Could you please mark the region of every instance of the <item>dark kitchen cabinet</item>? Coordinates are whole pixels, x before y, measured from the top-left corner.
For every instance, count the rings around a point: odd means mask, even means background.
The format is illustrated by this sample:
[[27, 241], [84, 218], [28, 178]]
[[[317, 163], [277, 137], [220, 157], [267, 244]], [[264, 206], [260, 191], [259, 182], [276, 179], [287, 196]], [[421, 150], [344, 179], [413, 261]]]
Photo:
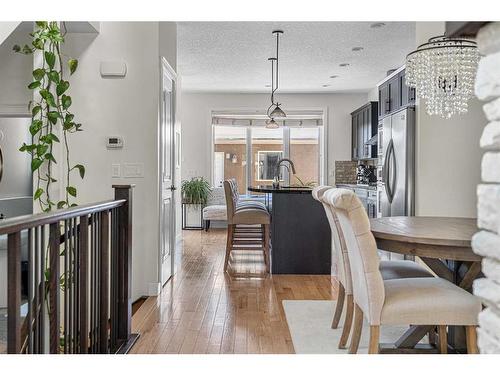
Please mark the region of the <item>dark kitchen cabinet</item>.
[[378, 91], [379, 93], [379, 106], [378, 117], [382, 118], [408, 106], [414, 105], [416, 97], [415, 89], [407, 86], [405, 79], [405, 69], [397, 73], [379, 85]]
[[377, 157], [377, 145], [372, 142], [376, 137], [378, 129], [378, 102], [370, 102], [351, 113], [352, 119], [352, 160], [363, 160], [375, 158]]
[[416, 96], [415, 95], [415, 89], [407, 86], [406, 84], [405, 75], [405, 70], [404, 70], [399, 73], [398, 77], [399, 81], [399, 100], [400, 108], [402, 108], [410, 105], [414, 105], [415, 103]]

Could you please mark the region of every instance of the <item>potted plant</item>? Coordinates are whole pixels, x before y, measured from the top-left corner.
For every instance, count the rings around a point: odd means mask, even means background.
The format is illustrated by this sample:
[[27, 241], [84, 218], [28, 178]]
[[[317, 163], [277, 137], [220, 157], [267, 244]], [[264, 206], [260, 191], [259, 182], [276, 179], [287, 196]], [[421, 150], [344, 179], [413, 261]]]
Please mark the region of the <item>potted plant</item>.
[[203, 177], [195, 177], [191, 179], [183, 181], [181, 187], [183, 211], [182, 226], [183, 229], [203, 229], [202, 220], [202, 208], [207, 202], [212, 190], [209, 182]]

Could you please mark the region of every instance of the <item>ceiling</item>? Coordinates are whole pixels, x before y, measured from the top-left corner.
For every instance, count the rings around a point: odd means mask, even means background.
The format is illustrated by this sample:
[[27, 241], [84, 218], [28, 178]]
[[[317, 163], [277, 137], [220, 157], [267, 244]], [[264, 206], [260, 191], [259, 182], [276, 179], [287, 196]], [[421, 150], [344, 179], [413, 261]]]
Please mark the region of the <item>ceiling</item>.
[[[284, 33], [280, 39], [280, 48], [279, 52], [280, 92], [366, 92], [373, 88], [386, 74], [389, 69], [397, 68], [403, 64], [405, 56], [415, 47], [415, 22], [386, 22], [383, 27], [375, 28], [370, 27], [375, 22], [180, 22], [178, 26], [178, 70], [182, 78], [182, 88], [186, 91], [213, 92], [268, 92], [271, 78], [271, 66], [267, 59], [275, 55], [276, 39], [272, 33], [273, 29], [282, 29]], [[352, 47], [363, 47], [362, 51], [352, 51]], [[340, 67], [341, 63], [350, 63], [348, 67]], [[329, 77], [338, 74], [337, 78]]]

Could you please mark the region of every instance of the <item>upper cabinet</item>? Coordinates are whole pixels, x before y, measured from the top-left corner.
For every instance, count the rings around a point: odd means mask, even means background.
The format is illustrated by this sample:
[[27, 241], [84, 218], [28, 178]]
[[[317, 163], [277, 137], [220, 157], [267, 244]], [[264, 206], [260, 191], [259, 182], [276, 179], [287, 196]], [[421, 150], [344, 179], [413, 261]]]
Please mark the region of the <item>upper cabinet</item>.
[[372, 159], [377, 157], [376, 137], [378, 128], [378, 102], [370, 102], [351, 113], [352, 119], [352, 160], [361, 160]]
[[405, 71], [404, 69], [392, 75], [378, 87], [379, 95], [379, 107], [378, 105], [379, 113], [379, 118], [382, 118], [397, 111], [402, 108], [415, 104], [415, 88], [410, 88], [406, 85], [405, 76]]

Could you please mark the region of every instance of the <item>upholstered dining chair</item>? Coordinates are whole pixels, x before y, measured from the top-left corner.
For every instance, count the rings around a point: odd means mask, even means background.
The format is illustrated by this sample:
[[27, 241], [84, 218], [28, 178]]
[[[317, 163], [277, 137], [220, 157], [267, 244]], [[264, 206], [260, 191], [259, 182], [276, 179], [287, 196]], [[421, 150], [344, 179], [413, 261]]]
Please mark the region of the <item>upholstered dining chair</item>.
[[351, 190], [334, 188], [324, 192], [323, 200], [333, 208], [343, 233], [347, 249], [352, 279], [352, 288], [355, 307], [354, 327], [349, 353], [356, 353], [359, 345], [364, 315], [370, 326], [369, 353], [379, 353], [380, 325], [429, 325], [438, 327], [440, 352], [447, 353], [446, 327], [452, 325], [465, 326], [468, 353], [477, 353], [476, 330], [478, 315], [481, 310], [481, 303], [476, 297], [448, 281], [438, 277], [428, 278], [411, 278], [384, 280], [379, 267], [380, 263], [375, 240], [370, 230], [369, 219], [358, 197]]
[[232, 179], [224, 181], [224, 186], [227, 211], [227, 238], [226, 251], [224, 265], [224, 271], [228, 270], [227, 269], [232, 250], [242, 249], [263, 251], [266, 267], [266, 271], [270, 273], [270, 256], [269, 251], [270, 229], [270, 216], [265, 205], [261, 202], [245, 200], [245, 201], [239, 199], [238, 188], [236, 181]]
[[[321, 202], [323, 206], [332, 231], [332, 264], [336, 264], [337, 278], [339, 285], [339, 291], [335, 310], [331, 327], [336, 330], [341, 318], [345, 301], [346, 307], [346, 311], [344, 319], [343, 329], [338, 346], [340, 348], [345, 348], [350, 334], [352, 324], [354, 307], [352, 287], [352, 277], [349, 262], [349, 258], [343, 233], [338, 220], [337, 216], [334, 211], [323, 198], [326, 192], [334, 188], [330, 186], [323, 185], [313, 189], [312, 194], [313, 198]], [[380, 261], [380, 270], [384, 280], [404, 278], [433, 277], [431, 273], [415, 262], [406, 260], [390, 260], [388, 261]]]

